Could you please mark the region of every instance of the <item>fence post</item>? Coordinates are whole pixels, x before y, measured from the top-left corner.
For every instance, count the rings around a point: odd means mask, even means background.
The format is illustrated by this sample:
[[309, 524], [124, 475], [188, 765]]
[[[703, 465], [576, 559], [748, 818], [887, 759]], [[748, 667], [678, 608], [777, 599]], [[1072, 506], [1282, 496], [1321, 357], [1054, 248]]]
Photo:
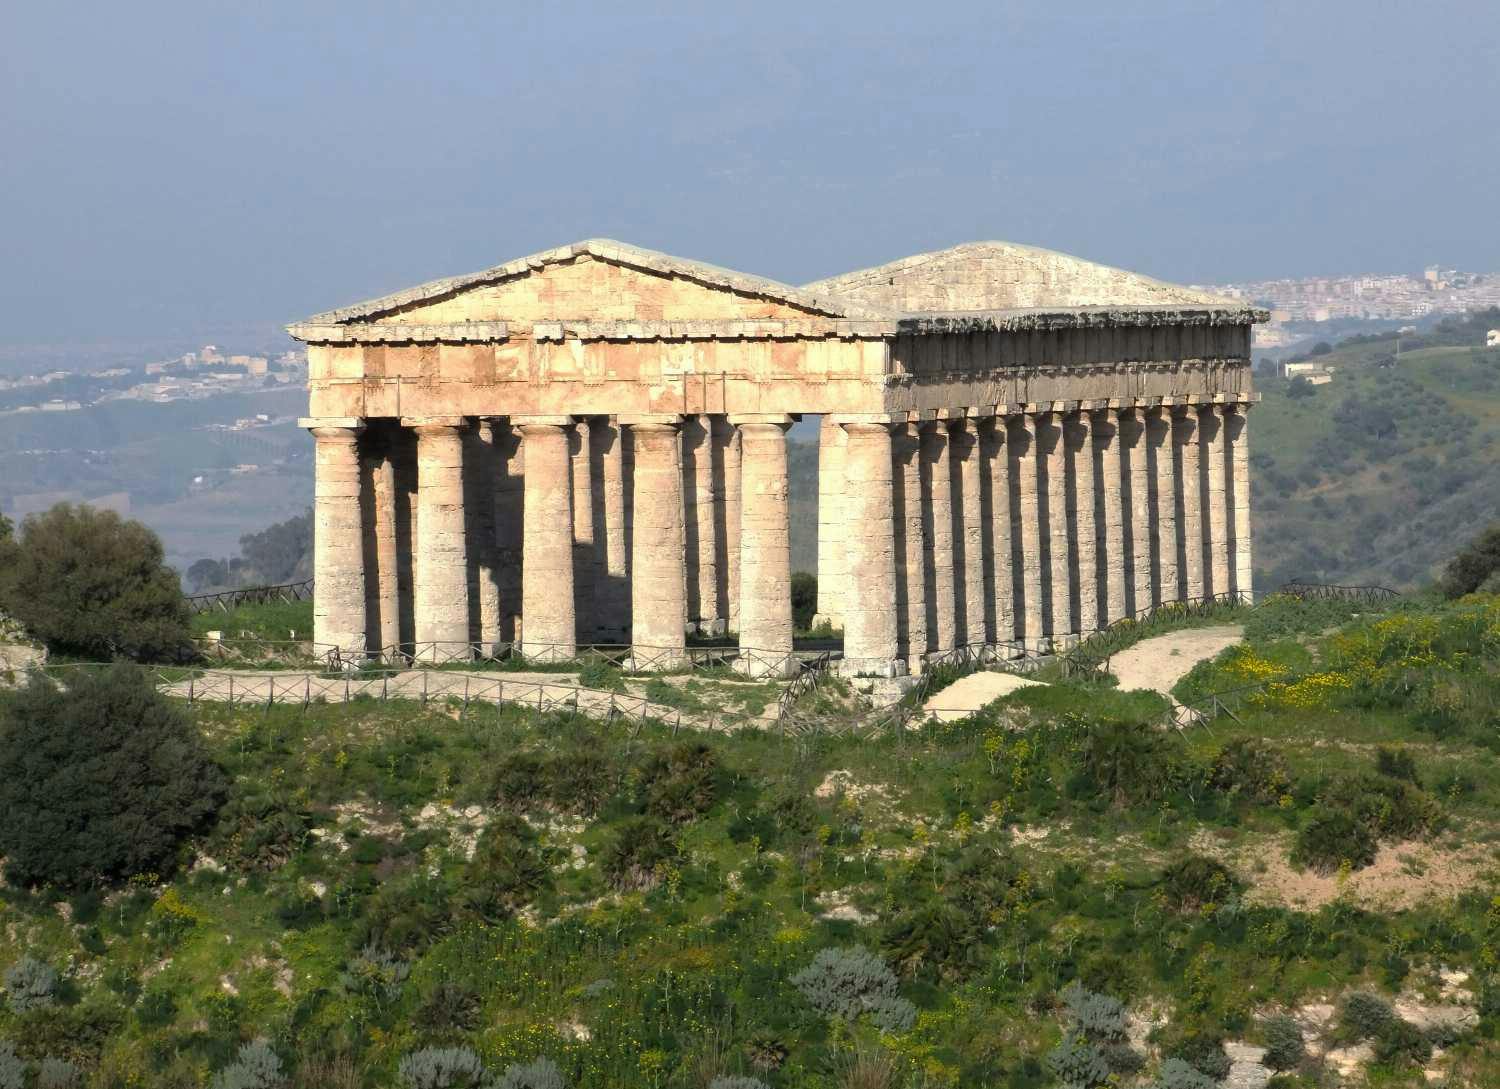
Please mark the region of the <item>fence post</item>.
[[230, 672], [229, 679], [229, 695], [228, 702], [231, 707], [235, 705], [234, 688], [234, 674]]

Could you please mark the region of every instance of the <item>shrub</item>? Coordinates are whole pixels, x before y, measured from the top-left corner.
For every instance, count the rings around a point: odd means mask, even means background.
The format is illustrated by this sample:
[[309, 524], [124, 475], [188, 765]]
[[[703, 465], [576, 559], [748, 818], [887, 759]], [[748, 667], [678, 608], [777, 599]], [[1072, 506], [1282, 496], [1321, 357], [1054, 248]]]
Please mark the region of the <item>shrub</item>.
[[1111, 996], [1089, 992], [1076, 982], [1061, 992], [1071, 1025], [1092, 1041], [1119, 1039], [1127, 1033], [1127, 1019], [1125, 1005]]
[[801, 571], [792, 573], [790, 586], [793, 628], [802, 631], [810, 630], [817, 610], [818, 582], [816, 575], [806, 572]]
[[1224, 865], [1216, 860], [1202, 856], [1191, 855], [1173, 864], [1164, 871], [1162, 881], [1168, 903], [1178, 910], [1191, 913], [1199, 911], [1207, 905], [1220, 904], [1236, 890], [1236, 883], [1232, 874]]
[[1183, 747], [1176, 735], [1161, 731], [1143, 721], [1112, 721], [1093, 724], [1087, 731], [1080, 755], [1082, 771], [1098, 792], [1110, 798], [1116, 807], [1157, 804], [1179, 786]]
[[1218, 1089], [1218, 1082], [1181, 1059], [1169, 1057], [1162, 1065], [1159, 1077], [1155, 1083], [1154, 1089]]
[[1430, 830], [1438, 825], [1441, 813], [1434, 799], [1408, 781], [1379, 774], [1362, 773], [1335, 777], [1323, 788], [1312, 817], [1299, 833], [1293, 853], [1294, 862], [1326, 871], [1337, 867], [1345, 858], [1357, 868], [1373, 861], [1378, 843], [1383, 839], [1405, 839]]
[[557, 754], [547, 764], [547, 788], [549, 800], [558, 809], [587, 817], [595, 816], [618, 787], [617, 766], [598, 749], [580, 746]]
[[515, 1064], [507, 1068], [495, 1083], [494, 1089], [567, 1089], [567, 1084], [560, 1070], [552, 1060], [542, 1057], [529, 1064]]
[[771, 1089], [766, 1083], [757, 1078], [739, 1075], [720, 1075], [709, 1082], [707, 1089]]
[[535, 806], [546, 799], [546, 770], [544, 761], [538, 754], [522, 751], [509, 754], [498, 762], [491, 776], [491, 789], [494, 800], [500, 804], [511, 808], [524, 810]]
[[783, 1039], [774, 1033], [764, 1030], [756, 1030], [748, 1036], [745, 1046], [745, 1055], [751, 1066], [757, 1070], [764, 1072], [773, 1071], [780, 1068], [788, 1057], [789, 1049]]
[[1371, 831], [1346, 812], [1319, 808], [1315, 810], [1308, 821], [1298, 832], [1291, 857], [1296, 865], [1307, 867], [1326, 873], [1336, 869], [1346, 860], [1355, 870], [1370, 865], [1375, 859], [1378, 843]]
[[1353, 992], [1346, 996], [1340, 1006], [1338, 1022], [1339, 1039], [1349, 1043], [1354, 1043], [1380, 1035], [1397, 1018], [1391, 1005], [1378, 996], [1367, 992]]
[[3, 977], [8, 1004], [13, 1012], [21, 1014], [49, 1007], [55, 1003], [58, 980], [57, 972], [48, 965], [28, 955], [23, 955], [13, 966], [6, 970]]
[[72, 1062], [57, 1057], [47, 1056], [39, 1065], [36, 1081], [36, 1089], [82, 1089], [84, 1081], [83, 1071]]
[[1257, 802], [1274, 802], [1287, 791], [1290, 781], [1284, 757], [1278, 749], [1259, 738], [1243, 737], [1229, 741], [1215, 757], [1210, 773], [1209, 783], [1214, 789]]
[[1439, 584], [1444, 595], [1451, 600], [1477, 591], [1495, 571], [1500, 568], [1500, 523], [1487, 528], [1451, 559], [1444, 571]]
[[1190, 1032], [1172, 1051], [1168, 1058], [1178, 1060], [1212, 1081], [1218, 1081], [1228, 1077], [1232, 1064], [1222, 1045], [1222, 1039], [1215, 1035], [1199, 1032]]
[[191, 642], [190, 619], [176, 573], [165, 565], [162, 546], [155, 534], [138, 522], [123, 520], [113, 512], [62, 503], [45, 513], [25, 519], [19, 537], [0, 546], [0, 607], [55, 652], [101, 660], [125, 657], [146, 661], [177, 657]]
[[16, 1053], [10, 1041], [0, 1039], [0, 1089], [25, 1089], [27, 1065]]
[[219, 812], [211, 851], [222, 861], [242, 868], [266, 870], [274, 869], [287, 861], [303, 843], [311, 827], [310, 814], [296, 810], [284, 799], [269, 791], [247, 787], [242, 791], [237, 790]]
[[717, 795], [718, 763], [713, 748], [700, 741], [684, 741], [657, 752], [646, 761], [641, 770], [641, 784], [647, 813], [670, 823], [685, 823], [706, 812], [713, 804]]
[[410, 971], [410, 965], [384, 949], [370, 944], [349, 961], [340, 977], [340, 983], [348, 993], [370, 996], [380, 1003], [391, 1002], [398, 998]]
[[550, 872], [537, 846], [535, 834], [525, 822], [518, 818], [501, 815], [491, 822], [482, 833], [467, 869], [460, 898], [464, 907], [488, 921], [495, 922], [511, 917], [518, 910], [533, 901], [550, 883]]
[[1432, 1054], [1432, 1042], [1421, 1030], [1414, 1025], [1398, 1017], [1394, 1017], [1374, 1038], [1374, 1055], [1380, 1062], [1406, 1066], [1424, 1064]]
[[7, 857], [6, 878], [23, 886], [51, 883], [68, 888], [173, 870], [182, 841], [210, 821], [224, 796], [225, 780], [189, 719], [155, 690], [141, 671], [123, 664], [98, 674], [79, 674], [64, 691], [39, 676], [0, 703], [0, 811], [8, 815], [0, 825], [0, 853]]
[[1290, 1070], [1300, 1065], [1306, 1054], [1304, 1039], [1300, 1026], [1292, 1017], [1279, 1015], [1267, 1019], [1264, 1026], [1266, 1049], [1263, 1061], [1266, 1066], [1277, 1071]]
[[1091, 1089], [1104, 1085], [1110, 1075], [1110, 1069], [1098, 1048], [1079, 1032], [1069, 1031], [1046, 1057], [1046, 1066], [1065, 1089]]
[[213, 1089], [284, 1089], [288, 1079], [283, 1071], [281, 1059], [265, 1040], [257, 1040], [245, 1044], [240, 1048], [234, 1061], [220, 1072], [212, 1082]]
[[460, 983], [445, 980], [440, 982], [425, 996], [416, 1012], [414, 1020], [419, 1028], [434, 1035], [469, 1031], [477, 1026], [480, 1007], [480, 995], [472, 988]]
[[466, 1047], [426, 1048], [404, 1056], [398, 1065], [398, 1078], [403, 1089], [480, 1089], [485, 1073], [481, 1060], [474, 1051]]
[[852, 1021], [865, 1012], [870, 1012], [876, 1024], [894, 1031], [905, 1031], [915, 1021], [915, 1008], [899, 996], [897, 978], [885, 961], [863, 946], [839, 949], [830, 948], [819, 951], [809, 966], [792, 977], [791, 981], [815, 1009], [827, 1016], [835, 1016]]
[[1419, 781], [1415, 760], [1411, 753], [1403, 748], [1392, 748], [1385, 746], [1379, 746], [1376, 753], [1376, 770], [1379, 774], [1416, 785]]
[[663, 868], [677, 859], [679, 852], [673, 831], [667, 825], [652, 817], [633, 817], [621, 823], [602, 853], [601, 867], [610, 885], [621, 890], [643, 890], [653, 888], [661, 878]]

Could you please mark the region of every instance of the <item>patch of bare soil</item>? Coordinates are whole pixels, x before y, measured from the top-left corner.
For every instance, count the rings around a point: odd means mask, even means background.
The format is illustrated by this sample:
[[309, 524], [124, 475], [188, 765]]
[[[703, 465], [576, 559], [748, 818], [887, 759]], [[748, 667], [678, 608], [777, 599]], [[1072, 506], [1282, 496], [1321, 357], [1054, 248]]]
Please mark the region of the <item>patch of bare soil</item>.
[[1027, 677], [1007, 673], [980, 671], [963, 677], [932, 695], [924, 705], [924, 711], [939, 721], [952, 721], [972, 715], [990, 703], [1024, 687], [1043, 683]]
[[1110, 660], [1110, 671], [1119, 679], [1118, 687], [1124, 691], [1143, 689], [1156, 691], [1170, 698], [1172, 689], [1198, 662], [1210, 659], [1229, 647], [1243, 641], [1243, 627], [1237, 625], [1182, 630], [1144, 640], [1112, 656]]

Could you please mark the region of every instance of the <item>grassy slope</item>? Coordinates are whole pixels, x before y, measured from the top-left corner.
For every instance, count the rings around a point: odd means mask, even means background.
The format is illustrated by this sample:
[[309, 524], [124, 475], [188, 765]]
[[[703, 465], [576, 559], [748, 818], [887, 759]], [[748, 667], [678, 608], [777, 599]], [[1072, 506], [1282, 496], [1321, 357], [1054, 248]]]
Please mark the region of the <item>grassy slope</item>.
[[1378, 361], [1393, 354], [1394, 339], [1340, 348], [1323, 359], [1337, 369], [1334, 381], [1300, 401], [1287, 396], [1288, 383], [1277, 378], [1256, 381], [1265, 401], [1252, 416], [1252, 454], [1258, 586], [1273, 587], [1293, 577], [1348, 583], [1381, 583], [1401, 588], [1422, 582], [1487, 523], [1500, 516], [1500, 479], [1493, 474], [1494, 443], [1500, 436], [1500, 352], [1456, 347], [1403, 352], [1399, 366], [1381, 366]]
[[[674, 744], [668, 735], [510, 709], [359, 705], [270, 712], [204, 707], [195, 711], [251, 814], [200, 846], [225, 865], [111, 895], [105, 907], [77, 900], [71, 925], [47, 898], [8, 891], [0, 902], [0, 966], [27, 952], [67, 969], [66, 1008], [28, 1017], [0, 1011], [0, 1034], [35, 1055], [67, 1053], [120, 1074], [116, 1084], [188, 1085], [225, 1061], [236, 1041], [265, 1034], [288, 1056], [341, 1050], [371, 1084], [390, 1085], [400, 1055], [438, 1041], [471, 1045], [494, 1067], [548, 1053], [582, 1086], [695, 1085], [693, 1069], [746, 1070], [751, 1039], [768, 1036], [789, 1051], [783, 1069], [762, 1076], [775, 1087], [833, 1086], [837, 1056], [862, 1043], [931, 1085], [1050, 1085], [1040, 1060], [1060, 1036], [1056, 994], [1072, 978], [1171, 1014], [1159, 1044], [1170, 1050], [1189, 1032], [1256, 1038], [1256, 1012], [1361, 987], [1419, 987], [1441, 964], [1480, 973], [1500, 942], [1487, 880], [1473, 877], [1458, 901], [1424, 898], [1395, 913], [1353, 895], [1307, 911], [1255, 896], [1256, 865], [1284, 864], [1288, 833], [1308, 821], [1327, 775], [1371, 766], [1374, 743], [1403, 743], [1417, 754], [1420, 779], [1440, 791], [1446, 825], [1437, 846], [1492, 857], [1499, 830], [1500, 764], [1478, 700], [1472, 723], [1454, 710], [1453, 686], [1489, 693], [1471, 660], [1463, 676], [1436, 676], [1449, 717], [1436, 723], [1423, 683], [1377, 708], [1332, 700], [1255, 706], [1179, 743], [1169, 733], [1149, 761], [1107, 789], [1085, 756], [1089, 731], [1160, 712], [1158, 697], [1063, 685], [1023, 692], [975, 721], [878, 741], [782, 739], [753, 733], [712, 739], [719, 769], [709, 809], [673, 829], [681, 853], [655, 867], [647, 891], [614, 890], [603, 862], [646, 802], [644, 757]], [[497, 784], [514, 796], [545, 785], [516, 752], [599, 757], [621, 773], [596, 817], [573, 816], [540, 799], [516, 806], [537, 829], [550, 879], [518, 921], [483, 917], [463, 900], [497, 879], [464, 860], [464, 830], [501, 817]], [[911, 1031], [882, 1034], [866, 1021], [844, 1026], [815, 1014], [790, 980], [819, 949], [859, 943], [905, 964], [902, 992], [921, 1012]], [[1261, 803], [1205, 785], [1222, 747], [1242, 736], [1274, 738], [1288, 763], [1285, 798]], [[1176, 908], [1159, 874], [1192, 845], [1234, 860], [1250, 891], [1202, 908]], [[1326, 659], [1326, 610], [1288, 618], [1284, 607], [1256, 630], [1265, 658]], [[411, 969], [399, 992], [350, 993], [345, 968], [370, 944], [388, 949]], [[1482, 1039], [1450, 1049], [1455, 1085], [1495, 1084], [1500, 1064]], [[443, 981], [473, 994], [472, 1018], [445, 1029], [432, 1000]], [[1199, 669], [1193, 683], [1229, 684], [1248, 667], [1228, 661]], [[1390, 1063], [1376, 1071], [1381, 1085], [1421, 1084], [1421, 1071]], [[1136, 794], [1164, 767], [1178, 775], [1156, 796]], [[278, 818], [305, 831], [262, 841]], [[819, 791], [838, 771], [850, 788]]]

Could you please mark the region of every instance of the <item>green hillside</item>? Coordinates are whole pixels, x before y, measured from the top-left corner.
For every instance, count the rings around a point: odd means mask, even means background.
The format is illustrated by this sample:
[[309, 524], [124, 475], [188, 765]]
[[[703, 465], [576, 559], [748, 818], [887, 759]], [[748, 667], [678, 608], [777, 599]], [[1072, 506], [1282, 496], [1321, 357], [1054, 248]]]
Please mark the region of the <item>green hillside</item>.
[[[1255, 386], [1265, 399], [1251, 416], [1252, 475], [1257, 585], [1269, 589], [1297, 577], [1344, 583], [1378, 583], [1400, 588], [1423, 582], [1468, 539], [1500, 515], [1500, 473], [1495, 472], [1500, 431], [1500, 350], [1463, 346], [1404, 347], [1397, 363], [1394, 336], [1348, 341], [1316, 359], [1334, 369], [1332, 383], [1318, 386], [1258, 375]], [[1483, 344], [1482, 320], [1472, 323], [1464, 338]]]

